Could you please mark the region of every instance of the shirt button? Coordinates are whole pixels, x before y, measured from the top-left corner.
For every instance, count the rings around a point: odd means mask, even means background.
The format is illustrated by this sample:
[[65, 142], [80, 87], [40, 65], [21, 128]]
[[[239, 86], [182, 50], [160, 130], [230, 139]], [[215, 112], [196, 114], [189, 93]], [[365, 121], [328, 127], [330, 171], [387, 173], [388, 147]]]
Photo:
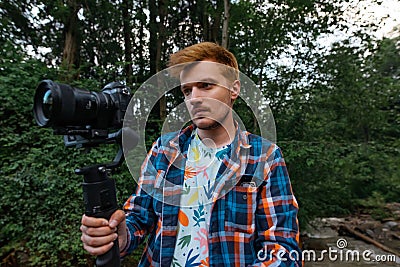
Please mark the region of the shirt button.
[[247, 195], [243, 195], [242, 199], [243, 197], [243, 200], [245, 200], [247, 199]]

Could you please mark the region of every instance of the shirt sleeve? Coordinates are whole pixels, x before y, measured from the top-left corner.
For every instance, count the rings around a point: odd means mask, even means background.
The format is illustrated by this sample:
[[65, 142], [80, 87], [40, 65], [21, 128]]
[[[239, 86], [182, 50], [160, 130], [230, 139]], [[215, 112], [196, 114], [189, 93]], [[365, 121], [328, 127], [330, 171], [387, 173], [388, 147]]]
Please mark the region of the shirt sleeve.
[[154, 166], [158, 152], [158, 142], [155, 142], [148, 154], [141, 167], [141, 171], [135, 193], [131, 195], [125, 203], [123, 207], [126, 214], [127, 234], [127, 244], [125, 248], [121, 253], [121, 257], [131, 253], [135, 249], [144, 241], [148, 233], [150, 233], [154, 228], [157, 222], [157, 217], [153, 208], [153, 198], [151, 194], [151, 189], [153, 186], [157, 173]]
[[267, 155], [268, 159], [264, 171], [264, 175], [266, 179], [259, 189], [257, 201], [256, 222], [257, 236], [256, 245], [259, 249], [257, 255], [257, 259], [252, 266], [303, 266], [299, 244], [299, 228], [297, 216], [298, 212], [298, 205], [291, 186], [290, 180], [285, 163], [280, 148], [273, 144], [272, 154]]

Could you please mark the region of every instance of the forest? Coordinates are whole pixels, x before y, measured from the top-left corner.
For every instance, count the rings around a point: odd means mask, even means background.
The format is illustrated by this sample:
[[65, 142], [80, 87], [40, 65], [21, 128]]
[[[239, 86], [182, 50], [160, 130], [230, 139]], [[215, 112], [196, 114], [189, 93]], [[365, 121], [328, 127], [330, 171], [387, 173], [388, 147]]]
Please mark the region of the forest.
[[[274, 117], [276, 128], [276, 142], [282, 149], [291, 179], [293, 190], [300, 205], [299, 220], [301, 229], [306, 229], [309, 222], [315, 218], [342, 216], [363, 212], [380, 219], [392, 216], [385, 208], [388, 203], [400, 201], [400, 24], [385, 36], [376, 37], [383, 20], [360, 17], [359, 3], [367, 1], [329, 0], [145, 0], [140, 1], [118, 0], [12, 0], [0, 2], [0, 122], [2, 133], [0, 137], [0, 252], [1, 266], [93, 266], [95, 259], [82, 249], [79, 227], [83, 212], [82, 177], [73, 174], [75, 169], [86, 165], [109, 161], [114, 157], [116, 149], [112, 144], [90, 149], [65, 148], [62, 136], [54, 135], [52, 130], [39, 127], [33, 117], [33, 100], [36, 87], [41, 80], [48, 79], [92, 91], [100, 91], [108, 82], [118, 81], [128, 86], [134, 92], [153, 75], [165, 68], [170, 54], [190, 45], [204, 41], [215, 42], [229, 49], [237, 57], [240, 71], [254, 82], [268, 101]], [[175, 92], [159, 100], [146, 125], [146, 146], [150, 145], [159, 136], [164, 119], [177, 103], [182, 102], [181, 96]], [[122, 205], [135, 188], [135, 182], [125, 164], [112, 175], [117, 185], [118, 202]], [[248, 112], [245, 103], [238, 101], [234, 107], [249, 131], [257, 132], [253, 114]], [[371, 5], [381, 6], [382, 0], [370, 0]], [[130, 260], [134, 263], [142, 252], [138, 251]]]

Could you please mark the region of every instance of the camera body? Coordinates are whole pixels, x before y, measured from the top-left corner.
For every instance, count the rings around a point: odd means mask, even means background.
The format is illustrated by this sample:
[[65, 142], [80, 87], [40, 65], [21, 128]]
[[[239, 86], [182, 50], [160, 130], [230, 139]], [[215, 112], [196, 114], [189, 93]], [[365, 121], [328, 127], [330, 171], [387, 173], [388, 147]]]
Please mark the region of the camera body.
[[80, 147], [95, 146], [99, 144], [113, 142], [115, 137], [109, 133], [122, 128], [124, 117], [131, 98], [131, 92], [129, 88], [118, 82], [113, 82], [108, 84], [99, 92], [93, 92], [72, 87], [68, 85], [54, 82], [50, 80], [42, 80], [38, 86], [34, 98], [34, 116], [38, 125], [42, 127], [52, 127], [56, 135], [64, 135], [64, 142], [67, 147], [72, 146]]

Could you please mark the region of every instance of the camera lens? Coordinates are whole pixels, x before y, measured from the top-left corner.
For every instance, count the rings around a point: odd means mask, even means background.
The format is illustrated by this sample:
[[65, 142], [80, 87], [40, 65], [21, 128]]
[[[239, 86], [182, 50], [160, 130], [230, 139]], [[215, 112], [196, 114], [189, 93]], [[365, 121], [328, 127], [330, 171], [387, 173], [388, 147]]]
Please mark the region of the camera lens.
[[42, 80], [39, 84], [36, 90], [34, 101], [34, 108], [33, 110], [36, 122], [42, 127], [65, 128], [67, 127], [76, 129], [80, 128], [85, 129], [106, 129], [114, 127], [120, 127], [120, 122], [117, 116], [117, 111], [120, 104], [120, 97], [114, 88], [100, 92], [93, 92], [69, 86], [69, 85], [57, 83], [50, 80]]
[[47, 127], [51, 126], [53, 119], [55, 111], [56, 113], [57, 106], [55, 102], [57, 102], [57, 91], [59, 88], [57, 84], [49, 80], [43, 80], [38, 86], [35, 93], [34, 100], [34, 108], [33, 110], [35, 119], [38, 125], [43, 127]]
[[47, 90], [49, 91], [46, 91], [43, 97], [42, 107], [43, 109], [43, 115], [47, 118], [49, 118], [51, 116], [52, 112], [53, 99], [52, 95], [51, 90]]
[[[93, 129], [100, 130], [104, 130], [121, 129], [123, 117], [130, 100], [130, 89], [118, 82], [108, 83], [100, 92], [96, 92], [73, 87], [67, 84], [57, 83], [50, 80], [43, 80], [38, 85], [35, 91], [33, 112], [37, 124], [42, 127], [51, 127], [59, 132], [74, 131], [80, 131], [90, 133]], [[102, 131], [96, 131], [97, 135]]]

